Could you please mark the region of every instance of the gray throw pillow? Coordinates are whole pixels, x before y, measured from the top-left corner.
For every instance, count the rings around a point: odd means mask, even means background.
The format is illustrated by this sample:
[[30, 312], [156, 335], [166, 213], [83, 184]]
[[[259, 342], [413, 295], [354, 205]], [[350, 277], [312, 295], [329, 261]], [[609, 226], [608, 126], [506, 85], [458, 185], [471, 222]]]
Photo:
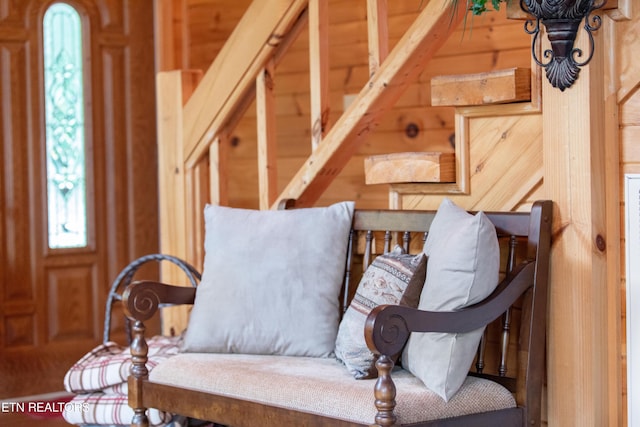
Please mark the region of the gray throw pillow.
[[341, 321], [336, 342], [336, 357], [342, 361], [353, 376], [357, 379], [373, 378], [377, 376], [377, 371], [375, 367], [376, 357], [367, 347], [364, 337], [364, 327], [367, 316], [375, 306], [384, 304], [403, 305], [416, 308], [418, 304], [421, 290], [424, 284], [426, 267], [426, 258], [424, 254], [414, 255], [406, 254], [401, 246], [396, 246], [392, 252], [378, 256], [366, 270], [359, 284], [354, 297]]
[[[494, 290], [498, 283], [500, 252], [495, 227], [482, 211], [473, 216], [454, 204], [450, 199], [444, 199], [439, 208], [431, 226], [424, 248], [425, 253], [429, 259], [429, 265], [418, 308], [422, 310], [435, 311], [454, 311], [481, 301]], [[450, 334], [438, 333], [412, 333], [402, 355], [403, 366], [424, 382], [426, 386], [447, 401], [456, 393], [466, 377], [476, 352], [484, 328], [467, 333]]]
[[205, 256], [203, 273], [189, 321], [182, 350], [188, 352], [236, 353], [326, 357], [333, 354], [339, 319], [339, 295], [345, 268], [348, 239], [354, 208], [354, 202], [341, 202], [328, 207], [273, 211], [262, 211], [231, 208], [208, 205], [205, 209]]

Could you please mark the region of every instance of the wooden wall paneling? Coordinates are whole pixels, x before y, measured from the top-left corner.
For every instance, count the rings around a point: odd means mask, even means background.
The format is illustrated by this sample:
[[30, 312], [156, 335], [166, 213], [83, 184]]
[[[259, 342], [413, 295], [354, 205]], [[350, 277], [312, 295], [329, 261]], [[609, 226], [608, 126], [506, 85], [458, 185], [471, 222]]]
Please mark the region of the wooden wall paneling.
[[328, 0], [310, 0], [308, 8], [309, 18], [309, 74], [311, 146], [314, 151], [329, 130], [330, 125], [329, 118], [330, 109], [329, 94], [329, 72], [330, 68], [329, 57], [329, 29]]
[[[211, 177], [212, 182], [216, 182], [212, 188], [217, 187], [220, 179], [220, 186], [225, 186], [228, 197], [228, 204], [232, 206], [259, 208], [257, 169], [257, 132], [256, 125], [258, 108], [254, 100], [256, 92], [255, 81], [252, 87], [244, 93], [229, 116], [221, 120], [226, 124], [218, 134], [221, 144], [226, 140], [225, 145], [219, 145], [218, 148], [210, 147], [210, 155], [217, 156], [220, 160], [227, 157], [226, 164], [235, 164], [236, 155], [252, 157], [255, 165], [252, 169], [228, 168], [228, 176], [218, 178]], [[288, 60], [287, 51], [293, 43], [297, 43], [298, 37], [305, 29], [307, 20], [305, 12], [297, 19], [284, 38], [279, 39], [277, 47], [273, 52], [273, 57], [269, 60], [271, 69], [277, 70], [280, 64]], [[275, 83], [271, 89], [274, 93], [273, 97], [277, 96], [278, 85], [282, 80], [277, 72], [275, 78], [270, 79]], [[307, 131], [306, 137], [302, 136], [298, 142], [301, 146], [305, 146], [310, 150], [310, 137]], [[280, 131], [284, 127], [279, 127], [273, 148], [277, 150], [276, 145], [279, 145]], [[270, 101], [274, 106], [272, 114], [276, 114], [279, 106]], [[304, 126], [309, 127], [308, 113]], [[277, 181], [274, 173], [273, 183], [275, 188]], [[213, 158], [210, 164], [215, 165], [217, 161]], [[308, 88], [308, 79], [303, 85]], [[238, 127], [243, 128], [239, 133]], [[308, 112], [309, 105], [305, 106]], [[213, 154], [211, 150], [218, 151]], [[271, 123], [270, 127], [275, 128]]]
[[[518, 22], [505, 25], [499, 27], [500, 34], [494, 34], [499, 29], [490, 27], [473, 29], [473, 38], [469, 39], [463, 34], [463, 30], [455, 29], [452, 34], [447, 40], [446, 44], [437, 51], [435, 58], [447, 58], [458, 63], [463, 66], [466, 61], [457, 57], [463, 55], [479, 55], [483, 53], [491, 53], [497, 56], [499, 51], [508, 54], [511, 50], [526, 49], [531, 49], [529, 37], [522, 29], [522, 24]], [[331, 27], [331, 40], [330, 61], [332, 69], [350, 67], [358, 65], [368, 67], [368, 53], [369, 49], [367, 40], [353, 41], [354, 36], [346, 34], [342, 37], [338, 37], [334, 34], [335, 30]], [[286, 67], [279, 67], [279, 71], [285, 73], [303, 71], [303, 65], [307, 60], [306, 53], [302, 50], [292, 50], [289, 54], [298, 57], [298, 59], [289, 61]], [[389, 45], [396, 45], [401, 38], [390, 36]], [[455, 67], [443, 70], [443, 74], [458, 73], [457, 69]], [[475, 68], [476, 72], [487, 71], [487, 68], [477, 68], [472, 64], [466, 64]], [[525, 57], [526, 63], [517, 66], [530, 67], [529, 57]], [[366, 27], [362, 26], [364, 30], [366, 35]]]
[[[1, 118], [3, 177], [0, 190], [3, 207], [0, 214], [2, 222], [0, 260], [3, 264], [0, 293], [2, 320], [2, 352], [0, 368], [3, 385], [0, 398], [60, 390], [63, 375], [69, 366], [101, 340], [103, 307], [111, 280], [134, 256], [157, 251], [157, 236], [154, 147], [155, 135], [154, 96], [148, 96], [153, 87], [153, 51], [148, 47], [153, 36], [152, 17], [146, 4], [137, 2], [78, 0], [71, 3], [81, 16], [83, 35], [84, 110], [88, 244], [86, 248], [48, 249], [45, 133], [43, 113], [42, 18], [52, 2], [44, 0], [4, 1], [0, 2], [0, 87], [3, 113]], [[10, 341], [22, 344], [8, 348], [5, 341], [5, 331]], [[15, 231], [21, 238], [12, 239]]]
[[236, 0], [232, 1], [224, 0], [183, 0], [186, 4], [185, 31], [185, 36], [187, 40], [184, 44], [186, 51], [184, 68], [206, 70], [215, 58], [253, 0]]
[[388, 54], [389, 48], [389, 26], [387, 21], [388, 9], [387, 0], [367, 0], [367, 28], [369, 52], [369, 76], [373, 75], [378, 69]]
[[[637, 113], [640, 103], [640, 90], [637, 88], [626, 96], [626, 100], [620, 104], [620, 133], [619, 137], [620, 147], [620, 171], [619, 175], [622, 183], [625, 174], [636, 174], [640, 173], [640, 132], [640, 117]], [[627, 291], [626, 263], [631, 261], [625, 256], [621, 256], [619, 265], [621, 277], [619, 289], [621, 302], [620, 307], [621, 363], [621, 378], [620, 382], [621, 392], [621, 425], [628, 425], [628, 413], [632, 404], [628, 399], [628, 380], [627, 334], [626, 289]], [[619, 247], [620, 253], [626, 254], [626, 234], [625, 223], [626, 205], [628, 201], [624, 199], [625, 188], [620, 184], [618, 194], [622, 202], [619, 206], [621, 230]]]
[[[209, 143], [225, 125], [226, 118], [233, 113], [232, 108], [244, 95], [247, 90], [255, 85], [255, 77], [273, 51], [277, 49], [278, 40], [285, 38], [306, 6], [306, 0], [279, 0], [275, 2], [253, 2], [220, 52], [205, 74], [198, 88], [185, 107], [185, 155], [188, 162], [195, 162], [208, 148]], [[216, 79], [220, 75], [233, 76], [235, 81]], [[241, 74], [236, 70], [244, 70]]]
[[[554, 241], [552, 250], [548, 354], [548, 392], [549, 418], [556, 425], [610, 425], [610, 416], [617, 411], [617, 405], [612, 405], [609, 372], [611, 351], [606, 350], [610, 342], [608, 334], [614, 332], [610, 329], [607, 255], [609, 236], [607, 232], [605, 138], [605, 117], [604, 80], [605, 49], [595, 49], [595, 53], [588, 66], [581, 69], [579, 78], [571, 88], [562, 92], [554, 88], [546, 81], [543, 85], [543, 144], [545, 189], [548, 198], [554, 201]], [[601, 31], [594, 33], [595, 46], [606, 46], [603, 37], [607, 23], [605, 19]], [[577, 47], [588, 50], [586, 38], [578, 38]]]
[[5, 238], [0, 240], [1, 252], [7, 256], [6, 261], [1, 271], [4, 285], [2, 300], [6, 303], [18, 301], [34, 301], [33, 272], [29, 265], [23, 262], [31, 257], [34, 242], [21, 236], [29, 236], [30, 223], [22, 219], [31, 217], [28, 208], [30, 204], [29, 178], [30, 164], [27, 150], [22, 149], [20, 144], [13, 144], [12, 141], [28, 143], [28, 98], [24, 96], [27, 86], [26, 75], [21, 72], [28, 64], [26, 40], [20, 42], [0, 43], [0, 70], [3, 77], [0, 81], [0, 97], [4, 111], [0, 118], [0, 129], [2, 133], [2, 159], [3, 171], [0, 190], [3, 218], [0, 227]]
[[47, 291], [47, 342], [62, 342], [80, 339], [91, 340], [94, 336], [99, 322], [98, 315], [98, 308], [94, 302], [94, 294], [97, 290], [95, 285], [97, 281], [97, 270], [94, 262], [83, 265], [52, 267], [47, 267], [45, 272]]
[[627, 343], [622, 334], [622, 305], [620, 290], [622, 279], [621, 260], [623, 253], [620, 249], [620, 238], [623, 227], [620, 217], [621, 194], [620, 153], [620, 145], [618, 91], [618, 71], [616, 58], [621, 50], [617, 44], [616, 23], [607, 15], [603, 16], [604, 25], [602, 38], [603, 46], [609, 46], [604, 55], [603, 73], [604, 87], [604, 139], [600, 142], [604, 145], [605, 197], [604, 206], [606, 222], [605, 231], [608, 237], [605, 241], [606, 247], [606, 279], [607, 299], [606, 316], [607, 322], [605, 326], [608, 343], [605, 354], [607, 367], [607, 404], [610, 408], [608, 415], [608, 425], [626, 425], [626, 412], [623, 408], [622, 379], [623, 366], [620, 359], [622, 348]]
[[125, 16], [127, 13], [124, 6], [125, 0], [111, 0], [107, 2], [102, 2], [97, 5], [101, 12], [99, 15], [101, 27], [102, 30], [111, 31], [115, 33], [123, 33], [125, 29]]
[[638, 23], [640, 19], [640, 6], [636, 1], [628, 0], [619, 0], [621, 16], [616, 18], [620, 20], [615, 24], [615, 36], [619, 47], [615, 58], [618, 78], [617, 87], [618, 92], [617, 94], [618, 102], [623, 102], [625, 98], [637, 88], [640, 83], [640, 65], [637, 60], [637, 53], [640, 49], [640, 29]]
[[27, 2], [23, 2], [12, 0], [0, 0], [0, 21], [5, 21], [2, 23], [17, 23], [19, 27], [24, 15], [25, 10], [28, 6]]
[[[620, 104], [619, 115], [620, 128], [619, 133], [620, 155], [619, 178], [622, 183], [626, 173], [640, 174], [640, 131], [640, 94], [639, 85], [629, 91], [628, 87], [633, 81], [633, 74], [626, 73], [621, 75], [619, 84], [624, 90], [618, 89], [618, 96]], [[621, 256], [619, 261], [621, 278], [619, 289], [621, 302], [620, 306], [621, 366], [621, 376], [620, 380], [621, 394], [621, 425], [627, 425], [629, 409], [633, 403], [629, 402], [627, 390], [628, 384], [627, 380], [628, 360], [627, 356], [626, 299], [626, 263], [630, 262], [625, 256]], [[633, 46], [638, 42], [630, 36], [636, 28], [629, 23], [619, 22], [615, 24], [616, 32], [616, 43]], [[625, 207], [627, 202], [624, 198], [625, 186], [619, 185], [618, 197], [621, 201], [619, 211], [621, 228], [619, 249], [622, 254], [626, 252]], [[634, 55], [634, 48], [623, 50], [617, 47], [618, 54], [613, 64], [623, 64], [623, 68], [627, 69], [633, 62], [628, 59]], [[640, 16], [636, 9], [635, 23]], [[619, 75], [614, 70], [613, 75]]]
[[[518, 50], [490, 51], [485, 48], [481, 53], [469, 53], [459, 56], [436, 56], [421, 74], [417, 83], [411, 85], [398, 101], [393, 110], [413, 107], [418, 114], [413, 118], [404, 116], [396, 118], [391, 114], [385, 117], [373, 136], [367, 139], [361, 150], [381, 144], [393, 151], [399, 151], [409, 146], [393, 145], [399, 138], [388, 133], [389, 141], [385, 143], [379, 131], [393, 128], [397, 132], [401, 132], [400, 124], [404, 120], [416, 122], [421, 118], [427, 123], [410, 146], [413, 150], [438, 149], [447, 149], [453, 128], [450, 124], [453, 120], [453, 109], [447, 115], [440, 111], [432, 113], [428, 106], [429, 98], [428, 83], [431, 76], [462, 67], [461, 72], [471, 72], [507, 66], [530, 66], [530, 47], [528, 37], [523, 31]], [[308, 49], [303, 42], [307, 33], [303, 33], [278, 66], [277, 93], [276, 99], [279, 123], [284, 123], [288, 126], [278, 126], [279, 156], [299, 156], [307, 151], [299, 141], [311, 132], [304, 117], [309, 114], [310, 96], [304, 89], [308, 74]], [[353, 65], [336, 68], [335, 61], [331, 61], [330, 77], [332, 116], [342, 112], [341, 103], [344, 93], [360, 89], [368, 77], [367, 55], [353, 56]], [[335, 11], [341, 6], [332, 2], [329, 9], [331, 45], [331, 52], [335, 51], [334, 47], [357, 40], [363, 41], [366, 36], [365, 11], [349, 12], [361, 20], [357, 28], [362, 34], [349, 35], [349, 18]], [[389, 16], [390, 30], [397, 36], [408, 19], [404, 17], [399, 21], [396, 16]], [[250, 144], [241, 143], [231, 148], [235, 155], [244, 151], [251, 155]], [[241, 129], [235, 129], [233, 135], [244, 141], [251, 135]], [[482, 25], [515, 25], [509, 22], [505, 24], [499, 19], [495, 19], [489, 24], [474, 23], [475, 30]], [[362, 185], [357, 194], [381, 190]], [[240, 175], [232, 180], [247, 179], [246, 189], [250, 190], [251, 180]], [[244, 116], [248, 117], [255, 113], [250, 109]], [[279, 175], [285, 174], [281, 167]], [[336, 22], [343, 26], [337, 29]], [[520, 30], [522, 24], [516, 23]], [[450, 130], [446, 133], [439, 130]]]
[[542, 132], [540, 112], [527, 103], [458, 108], [456, 116], [456, 184], [447, 184], [428, 186], [409, 184], [392, 185], [392, 190], [403, 195], [400, 204], [403, 208], [416, 209], [437, 209], [441, 199], [433, 194], [445, 194], [457, 203], [468, 209], [477, 209], [510, 210], [515, 208], [542, 179], [543, 173], [543, 164], [541, 140]]
[[2, 104], [2, 113], [0, 119], [0, 129], [2, 140], [2, 179], [0, 177], [1, 233], [5, 237], [0, 240], [2, 260], [0, 291], [0, 375], [3, 379], [3, 387], [0, 391], [0, 398], [9, 397], [12, 391], [24, 389], [16, 375], [15, 365], [23, 358], [23, 354], [35, 348], [43, 342], [44, 332], [41, 327], [44, 323], [41, 317], [43, 304], [38, 298], [41, 287], [37, 286], [38, 271], [35, 263], [25, 262], [34, 258], [38, 242], [30, 232], [38, 225], [31, 214], [37, 200], [33, 194], [33, 183], [30, 170], [36, 178], [41, 176], [32, 166], [34, 161], [32, 147], [33, 141], [28, 123], [32, 117], [31, 100], [26, 94], [30, 84], [29, 76], [22, 70], [29, 69], [30, 59], [28, 46], [30, 39], [19, 14], [25, 12], [21, 8], [7, 5], [5, 1], [0, 44], [0, 100]]
[[640, 125], [640, 93], [637, 87], [624, 101], [620, 103], [620, 124], [624, 127], [628, 125], [635, 126]]
[[204, 209], [206, 204], [209, 203], [210, 190], [209, 186], [210, 180], [210, 172], [208, 156], [203, 156], [193, 167], [186, 169], [186, 208], [187, 212], [186, 219], [187, 232], [190, 237], [191, 242], [188, 248], [187, 258], [199, 271], [203, 271], [204, 257]]
[[257, 140], [258, 182], [259, 205], [261, 210], [269, 209], [276, 199], [278, 193], [277, 180], [278, 176], [277, 163], [277, 149], [276, 118], [274, 86], [274, 66], [273, 61], [269, 61], [263, 71], [259, 73], [256, 80]]
[[[332, 45], [343, 46], [368, 43], [368, 16], [367, 5], [366, 1], [354, 2], [348, 2], [331, 0], [329, 4], [329, 13]], [[516, 34], [516, 27], [521, 29], [521, 39], [530, 38], [522, 29], [522, 22], [507, 20], [504, 10], [479, 17], [472, 17], [473, 21], [468, 23], [466, 27], [460, 26], [452, 36], [452, 45], [463, 44], [467, 42], [476, 43], [475, 47], [479, 47], [480, 51], [489, 51], [494, 49], [488, 45], [483, 46], [482, 39], [492, 42], [506, 43], [495, 36], [486, 37], [490, 32], [498, 30], [505, 26], [511, 27], [511, 31]], [[387, 18], [383, 21], [387, 22], [389, 51], [394, 47], [428, 2], [422, 2], [422, 8], [417, 4], [411, 5], [411, 2], [386, 1]], [[478, 40], [473, 41], [476, 36], [475, 29], [483, 28], [483, 34]], [[368, 59], [366, 55], [359, 58], [368, 64]]]
[[[126, 133], [128, 174], [130, 188], [127, 202], [130, 210], [128, 219], [134, 238], [128, 238], [128, 248], [131, 259], [147, 254], [151, 250], [159, 250], [158, 180], [157, 137], [155, 89], [155, 69], [153, 60], [145, 61], [137, 61], [133, 58], [143, 58], [150, 56], [148, 52], [153, 46], [154, 32], [153, 17], [149, 15], [149, 5], [138, 2], [128, 4], [129, 19], [133, 22], [148, 22], [147, 25], [131, 25], [128, 31], [130, 38], [130, 44], [126, 51], [128, 80], [126, 92], [130, 94], [127, 103], [127, 127], [134, 130]], [[159, 268], [154, 268], [154, 277], [158, 277]]]
[[188, 34], [188, 29], [191, 25], [191, 21], [188, 21], [186, 0], [154, 0], [154, 10], [156, 15], [155, 22], [155, 34], [156, 34], [154, 47], [156, 60], [156, 71], [166, 71], [180, 69], [187, 69], [189, 50], [188, 45], [189, 41]]
[[[387, 206], [388, 190], [387, 185], [373, 185], [367, 187], [367, 191], [363, 191], [364, 163], [364, 155], [355, 155], [347, 164], [331, 185], [317, 202], [318, 206], [324, 206], [340, 200], [355, 200], [360, 208], [378, 208]], [[251, 208], [255, 209], [259, 208], [257, 195], [255, 193], [255, 183], [258, 179], [257, 163], [255, 158], [242, 158], [231, 161], [229, 165], [229, 183], [230, 205], [236, 207]], [[288, 183], [287, 174], [296, 171], [307, 158], [284, 158], [280, 157], [278, 161], [278, 169], [280, 173], [278, 187], [283, 187]], [[241, 175], [244, 179], [232, 179]]]
[[[195, 259], [189, 259], [187, 247], [192, 245], [190, 239], [194, 237], [188, 234], [187, 222], [185, 162], [183, 144], [183, 106], [197, 85], [202, 75], [201, 71], [168, 71], [158, 73], [156, 80], [157, 114], [158, 162], [159, 198], [160, 226], [160, 252], [184, 259], [193, 263]], [[163, 333], [169, 334], [173, 331], [180, 330], [186, 325], [187, 314], [186, 310], [177, 308], [165, 308], [162, 313]], [[161, 266], [162, 281], [187, 286], [190, 285], [183, 273], [164, 262]]]
[[469, 194], [474, 206], [487, 206], [483, 209], [500, 207], [501, 210], [511, 210], [514, 204], [507, 205], [508, 200], [520, 201], [542, 177], [541, 118], [538, 113], [529, 115], [504, 117], [500, 118], [476, 118], [469, 121], [469, 135], [473, 135], [473, 142], [469, 141], [470, 175], [470, 186], [473, 190]]
[[[469, 183], [473, 168], [469, 169], [469, 160], [468, 148], [473, 140], [486, 137], [487, 135], [475, 135], [470, 130], [470, 123], [478, 117], [487, 116], [502, 116], [540, 114], [540, 68], [532, 61], [530, 51], [530, 40], [525, 40], [521, 37], [518, 43], [522, 43], [523, 47], [505, 51], [498, 51], [493, 54], [486, 52], [477, 54], [465, 53], [454, 56], [438, 56], [421, 75], [419, 80], [429, 87], [430, 79], [437, 75], [466, 74], [465, 69], [470, 73], [489, 69], [494, 70], [517, 65], [521, 67], [532, 67], [531, 90], [531, 102], [490, 107], [485, 106], [478, 108], [473, 107], [456, 109], [455, 145], [458, 177], [455, 185], [444, 184], [424, 186], [408, 184], [392, 186], [390, 194], [394, 207], [437, 208], [438, 201], [428, 195], [447, 194], [459, 203], [475, 204], [465, 196], [455, 196], [456, 192], [464, 194], [477, 187]], [[525, 169], [518, 179], [517, 191], [506, 190], [502, 195], [511, 194], [510, 200], [500, 197], [491, 201], [486, 198], [474, 201], [481, 207], [485, 203], [492, 203], [495, 209], [517, 209], [528, 204], [523, 198], [533, 188], [539, 188], [542, 181], [542, 164], [536, 160], [530, 168]], [[541, 138], [541, 129], [526, 122], [525, 128], [531, 130], [531, 134], [525, 134], [525, 139], [531, 136]], [[409, 105], [420, 100], [420, 96], [413, 100], [409, 97], [405, 100], [401, 100], [398, 104], [409, 101]], [[499, 31], [504, 28], [498, 25], [494, 30]], [[411, 90], [412, 95], [420, 93], [416, 90]], [[498, 118], [496, 124], [501, 122]], [[449, 70], [455, 70], [454, 74]]]
[[[86, 2], [87, 10], [98, 9], [89, 16], [99, 17], [101, 30], [94, 38], [95, 42], [87, 69], [94, 69], [93, 85], [87, 94], [94, 118], [93, 124], [92, 150], [87, 158], [87, 169], [92, 170], [97, 194], [109, 194], [107, 203], [99, 195], [89, 206], [89, 216], [95, 219], [98, 229], [90, 232], [93, 240], [106, 241], [108, 245], [101, 260], [107, 269], [100, 277], [115, 278], [122, 268], [134, 259], [158, 250], [158, 210], [155, 102], [153, 77], [155, 72], [153, 51], [154, 27], [149, 5], [138, 2], [113, 1], [108, 3]], [[124, 317], [117, 306], [113, 309], [112, 331], [116, 338], [124, 339], [125, 329]], [[158, 279], [159, 271], [157, 264], [150, 264], [142, 267], [137, 274], [137, 278]], [[104, 301], [111, 284], [108, 279], [100, 279], [100, 285], [95, 292]], [[150, 325], [152, 333], [157, 333], [157, 321]], [[102, 301], [96, 309], [101, 312]]]
[[[468, 54], [452, 57], [436, 56], [421, 73], [419, 79], [409, 87], [399, 100], [396, 106], [428, 106], [430, 99], [428, 86], [432, 77], [452, 73], [460, 74], [477, 72], [481, 70], [494, 69], [516, 66], [526, 67], [530, 65], [530, 46], [524, 46], [514, 51], [502, 52], [487, 52], [476, 54]], [[291, 57], [278, 66], [278, 111], [283, 114], [298, 112], [308, 113], [309, 109], [308, 104], [309, 95], [305, 85], [308, 78], [307, 68], [301, 66], [299, 71], [291, 65], [296, 61]], [[331, 104], [335, 105], [341, 101], [344, 94], [359, 91], [368, 78], [368, 67], [363, 64], [338, 67], [334, 65], [329, 72], [329, 85], [331, 89]], [[301, 60], [304, 56], [300, 56], [297, 60]]]
[[622, 155], [624, 165], [635, 164], [640, 163], [640, 144], [637, 142], [640, 141], [640, 124], [626, 124], [620, 129], [621, 157]]
[[371, 78], [369, 83], [361, 92], [344, 114], [338, 120], [321, 145], [314, 154], [314, 161], [307, 164], [300, 170], [281, 194], [280, 199], [294, 199], [302, 206], [308, 206], [313, 204], [348, 160], [376, 120], [389, 110], [408, 84], [435, 53], [440, 46], [432, 40], [444, 40], [457, 22], [462, 19], [463, 14], [460, 10], [457, 16], [445, 15], [445, 9], [440, 1], [431, 1], [419, 16], [405, 36], [406, 44], [403, 49], [397, 49], [392, 51], [378, 73]]
[[211, 169], [209, 186], [210, 190], [210, 196], [209, 203], [216, 205], [225, 206], [229, 205], [229, 189], [228, 180], [229, 174], [228, 169], [229, 159], [230, 139], [227, 133], [219, 134], [211, 145], [209, 153], [209, 165]]
[[108, 251], [107, 256], [116, 261], [108, 266], [108, 277], [116, 277], [121, 267], [126, 265], [133, 259], [127, 249], [127, 239], [131, 230], [127, 215], [128, 194], [130, 190], [127, 174], [119, 172], [119, 166], [128, 164], [127, 148], [125, 136], [126, 132], [126, 109], [121, 108], [122, 97], [130, 83], [126, 81], [124, 50], [122, 46], [103, 45], [101, 48], [102, 72], [104, 80], [102, 91], [98, 96], [104, 109], [105, 123], [101, 130], [103, 134], [98, 136], [104, 143], [104, 168], [106, 172], [105, 191], [110, 197], [104, 206], [105, 210], [103, 219], [106, 223], [106, 229], [111, 231], [106, 234]]
[[[441, 72], [449, 72], [457, 66], [467, 67], [460, 72], [471, 72], [485, 70], [490, 67], [519, 66], [530, 65], [529, 44], [528, 36], [521, 30], [521, 24], [507, 21], [497, 14], [487, 23], [474, 20], [474, 28], [508, 25], [515, 26], [520, 33], [519, 47], [517, 50], [493, 51], [483, 48], [480, 54], [468, 53], [456, 60], [456, 56], [436, 56], [432, 62], [420, 76], [420, 82], [414, 85], [399, 99], [398, 104], [413, 105], [425, 105], [428, 101], [428, 92], [424, 89], [429, 86], [421, 83], [423, 81], [429, 82], [429, 76]], [[305, 43], [296, 43], [278, 67], [277, 107], [279, 122], [289, 124], [292, 117], [280, 116], [289, 112], [293, 114], [309, 114], [309, 94], [302, 92], [308, 77], [308, 52]], [[340, 2], [329, 2], [331, 52], [338, 51], [337, 46], [359, 40], [364, 47], [366, 43], [366, 9], [361, 5], [345, 9]], [[330, 61], [332, 66], [330, 76], [332, 115], [341, 113], [335, 107], [340, 106], [344, 92], [359, 90], [368, 78], [367, 54], [363, 50], [363, 54], [353, 55], [348, 59], [354, 64], [337, 68], [334, 60]], [[419, 12], [418, 8], [395, 4], [390, 5], [389, 30], [397, 38]], [[282, 149], [282, 137], [279, 129], [279, 155], [289, 156], [286, 149]], [[301, 138], [311, 130], [305, 125], [304, 128], [295, 128]], [[425, 110], [424, 117], [433, 123], [436, 116]], [[422, 142], [432, 139], [426, 136], [431, 133], [426, 129], [421, 132]], [[439, 141], [437, 146], [447, 146], [448, 136]], [[247, 148], [247, 144], [241, 144], [231, 150]], [[304, 41], [309, 38], [303, 32], [299, 40]], [[284, 102], [284, 92], [293, 94]], [[399, 15], [395, 9], [400, 9], [407, 16]], [[467, 43], [466, 39], [458, 38], [460, 44]], [[371, 190], [362, 186], [360, 193]], [[453, 120], [453, 113], [443, 120]], [[305, 151], [293, 144], [288, 147], [298, 147], [297, 151]], [[424, 150], [431, 145], [419, 146]], [[359, 20], [356, 27], [352, 21]], [[246, 116], [253, 114], [251, 109]], [[431, 72], [433, 66], [435, 71]]]

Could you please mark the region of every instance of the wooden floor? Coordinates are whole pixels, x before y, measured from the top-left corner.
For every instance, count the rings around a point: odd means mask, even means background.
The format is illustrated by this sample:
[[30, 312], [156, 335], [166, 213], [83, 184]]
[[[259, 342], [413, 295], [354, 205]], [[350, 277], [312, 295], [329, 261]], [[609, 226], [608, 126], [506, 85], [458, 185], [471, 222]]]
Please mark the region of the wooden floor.
[[[66, 427], [72, 425], [68, 423], [63, 419], [61, 414], [50, 413], [44, 413], [48, 409], [40, 409], [41, 413], [28, 413], [33, 411], [29, 411], [29, 402], [36, 404], [57, 403], [69, 401], [72, 395], [63, 391], [51, 393], [10, 399], [0, 400], [0, 427], [18, 426], [37, 427]], [[35, 412], [39, 411], [36, 408]]]
[[16, 413], [0, 413], [0, 427], [63, 427], [67, 427], [71, 425], [63, 419], [43, 418], [35, 418], [28, 415]]

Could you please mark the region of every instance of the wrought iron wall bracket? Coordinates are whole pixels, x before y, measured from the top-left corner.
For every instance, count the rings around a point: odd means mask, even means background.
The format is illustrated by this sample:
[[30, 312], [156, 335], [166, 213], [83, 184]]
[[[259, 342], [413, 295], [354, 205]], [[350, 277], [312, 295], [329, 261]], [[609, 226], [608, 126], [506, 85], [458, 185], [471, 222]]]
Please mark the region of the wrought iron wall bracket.
[[[590, 14], [595, 10], [603, 7], [607, 0], [520, 0], [520, 6], [526, 12], [534, 16], [535, 20], [530, 19], [525, 22], [525, 32], [533, 36], [532, 45], [532, 55], [535, 62], [545, 69], [547, 78], [552, 85], [562, 91], [571, 86], [578, 78], [580, 67], [585, 66], [593, 57], [595, 46], [592, 32], [600, 28], [601, 24], [600, 16]], [[583, 61], [578, 60], [583, 56], [583, 50], [574, 47], [577, 32], [583, 19], [585, 20], [584, 28], [589, 38], [589, 49], [588, 56]], [[551, 47], [543, 52], [545, 63], [536, 54], [536, 47], [540, 40], [541, 24], [544, 25]]]

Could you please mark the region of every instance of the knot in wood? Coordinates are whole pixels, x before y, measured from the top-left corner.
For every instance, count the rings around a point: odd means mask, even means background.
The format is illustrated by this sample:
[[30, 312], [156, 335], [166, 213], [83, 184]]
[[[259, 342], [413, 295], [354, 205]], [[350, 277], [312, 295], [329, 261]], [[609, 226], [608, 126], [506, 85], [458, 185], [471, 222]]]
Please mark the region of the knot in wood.
[[417, 137], [419, 133], [419, 128], [417, 124], [413, 123], [408, 123], [405, 128], [405, 135], [409, 138], [413, 139]]

